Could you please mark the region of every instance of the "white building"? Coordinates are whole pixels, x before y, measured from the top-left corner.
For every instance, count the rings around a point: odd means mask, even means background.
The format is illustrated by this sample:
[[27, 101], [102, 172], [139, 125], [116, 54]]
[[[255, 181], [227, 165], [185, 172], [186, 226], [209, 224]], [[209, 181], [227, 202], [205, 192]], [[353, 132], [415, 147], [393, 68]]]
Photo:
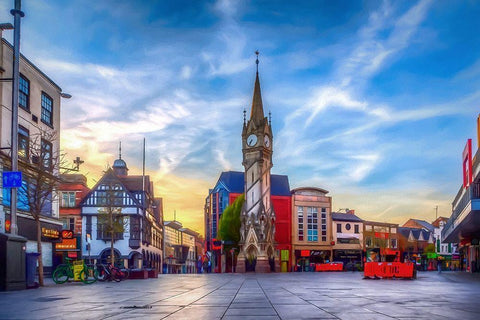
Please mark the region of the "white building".
[[442, 258], [442, 268], [447, 269], [458, 269], [460, 266], [460, 258], [457, 244], [444, 242], [442, 236], [442, 232], [449, 218], [443, 217], [438, 217], [432, 224], [433, 228], [434, 226], [433, 235], [435, 243], [435, 248], [436, 254]]
[[[60, 143], [60, 110], [62, 89], [23, 55], [21, 55], [20, 64], [18, 122], [18, 168], [25, 173], [27, 169], [33, 172], [39, 167], [39, 157], [34, 155], [31, 150], [39, 150], [44, 158], [50, 158], [50, 166], [45, 168], [54, 175], [58, 175], [58, 167], [52, 164], [59, 163], [52, 158], [59, 155]], [[54, 264], [52, 260], [54, 249], [52, 243], [58, 241], [62, 223], [58, 221], [59, 214], [57, 197], [52, 197], [43, 208], [40, 219], [41, 223], [42, 257], [44, 272], [49, 272]], [[0, 175], [4, 170], [9, 172], [11, 155], [8, 149], [11, 145], [12, 93], [12, 81], [0, 81], [0, 148]], [[27, 238], [26, 252], [37, 252], [37, 234], [36, 223], [31, 215], [25, 191], [18, 188], [18, 205], [17, 218], [18, 234]], [[0, 78], [12, 78], [13, 60], [13, 46], [2, 37], [0, 45]], [[10, 232], [11, 225], [10, 208], [10, 190], [1, 186], [0, 199], [0, 232]], [[47, 136], [55, 135], [54, 139], [43, 139]], [[28, 187], [25, 181], [23, 189]], [[46, 136], [40, 132], [47, 132]]]
[[162, 199], [154, 197], [153, 185], [148, 176], [135, 175], [129, 177], [127, 165], [120, 157], [91, 190], [83, 200], [81, 204], [82, 226], [82, 239], [87, 241], [87, 234], [91, 237], [90, 250], [87, 250], [87, 245], [82, 245], [82, 254], [84, 259], [94, 259], [98, 262], [109, 263], [111, 238], [103, 229], [97, 216], [108, 207], [113, 207], [121, 212], [119, 216], [123, 219], [124, 231], [116, 234], [114, 242], [115, 256], [118, 264], [131, 268], [156, 268], [160, 270], [162, 263], [162, 249], [163, 235], [162, 224], [163, 220]]

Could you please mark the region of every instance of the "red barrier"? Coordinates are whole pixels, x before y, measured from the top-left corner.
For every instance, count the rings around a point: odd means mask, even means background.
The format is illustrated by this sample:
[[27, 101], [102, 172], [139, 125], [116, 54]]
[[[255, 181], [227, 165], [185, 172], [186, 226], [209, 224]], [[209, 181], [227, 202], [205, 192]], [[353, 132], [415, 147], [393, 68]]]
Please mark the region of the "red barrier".
[[331, 262], [333, 263], [316, 264], [315, 269], [315, 271], [319, 272], [332, 271], [343, 271], [343, 263], [341, 262]]
[[413, 263], [389, 262], [366, 262], [364, 268], [364, 278], [407, 278], [412, 279], [416, 278], [415, 267]]

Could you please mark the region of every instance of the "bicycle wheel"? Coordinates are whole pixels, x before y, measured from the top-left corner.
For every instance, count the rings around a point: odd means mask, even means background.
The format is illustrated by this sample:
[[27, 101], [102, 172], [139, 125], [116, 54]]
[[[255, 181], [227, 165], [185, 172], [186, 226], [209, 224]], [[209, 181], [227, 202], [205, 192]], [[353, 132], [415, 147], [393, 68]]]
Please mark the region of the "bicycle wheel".
[[69, 280], [69, 269], [70, 267], [66, 265], [59, 265], [55, 270], [52, 277], [54, 282], [57, 284], [62, 284]]
[[97, 271], [97, 280], [103, 282], [107, 280], [108, 280], [109, 276], [108, 272], [106, 271], [105, 267], [101, 266], [98, 266]]
[[80, 278], [85, 284], [89, 284], [93, 283], [97, 281], [98, 273], [96, 269], [94, 267], [90, 266], [85, 266], [83, 270], [82, 270], [80, 274]]
[[111, 275], [112, 279], [116, 282], [120, 282], [122, 279], [122, 277], [120, 269], [113, 267], [111, 270]]

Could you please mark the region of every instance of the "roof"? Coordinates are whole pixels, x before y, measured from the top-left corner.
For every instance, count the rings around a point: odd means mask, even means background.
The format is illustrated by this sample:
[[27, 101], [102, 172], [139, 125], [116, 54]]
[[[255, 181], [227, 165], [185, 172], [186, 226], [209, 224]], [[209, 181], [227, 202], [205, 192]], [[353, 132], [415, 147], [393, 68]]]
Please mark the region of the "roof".
[[164, 226], [167, 226], [171, 228], [179, 230], [183, 227], [181, 223], [181, 222], [174, 220], [172, 221], [164, 221]]
[[[57, 84], [42, 71], [34, 64], [27, 58], [22, 54], [20, 54], [22, 59], [31, 66], [42, 76], [51, 84], [57, 88], [61, 93], [62, 91], [62, 90], [59, 86], [58, 84]], [[11, 49], [12, 51], [14, 50], [13, 45], [9, 43], [6, 39], [2, 38], [2, 42], [7, 45], [7, 47]]]
[[337, 221], [344, 221], [359, 222], [363, 222], [363, 220], [354, 214], [346, 213], [344, 213], [332, 212], [332, 220]]
[[426, 221], [423, 220], [413, 219], [415, 221], [419, 224], [422, 225], [422, 226], [430, 231], [433, 231], [434, 230], [434, 226]]
[[[218, 181], [217, 186], [220, 182], [230, 193], [244, 193], [244, 173], [235, 171], [228, 171], [226, 172], [222, 172]], [[276, 196], [291, 196], [289, 183], [288, 176], [284, 175], [276, 175], [272, 174], [270, 183], [271, 187], [271, 195]]]
[[406, 238], [408, 238], [411, 231], [413, 236], [417, 241], [419, 239], [420, 235], [421, 234], [424, 240], [424, 241], [428, 241], [432, 232], [428, 231], [422, 229], [406, 227], [399, 227], [398, 229], [398, 233], [399, 233]]
[[329, 193], [330, 192], [326, 190], [321, 188], [315, 187], [299, 187], [292, 190], [291, 191], [292, 194], [299, 192], [306, 191], [316, 191], [325, 194], [325, 195]]
[[434, 226], [426, 221], [417, 219], [410, 219], [402, 226], [404, 227], [421, 229], [420, 228], [426, 229], [430, 231], [432, 231], [434, 230]]
[[250, 116], [250, 120], [253, 120], [256, 124], [260, 124], [264, 119], [263, 103], [262, 102], [260, 86], [259, 79], [258, 71], [257, 70], [252, 103], [251, 112]]
[[[143, 191], [143, 176], [141, 175], [132, 175], [128, 176], [118, 176], [119, 179], [125, 186], [129, 191]], [[151, 185], [150, 180], [150, 176], [146, 175], [145, 176], [145, 191], [149, 192], [150, 190], [149, 186]]]
[[126, 162], [122, 159], [116, 159], [114, 162], [113, 166], [111, 167], [116, 168], [127, 168]]

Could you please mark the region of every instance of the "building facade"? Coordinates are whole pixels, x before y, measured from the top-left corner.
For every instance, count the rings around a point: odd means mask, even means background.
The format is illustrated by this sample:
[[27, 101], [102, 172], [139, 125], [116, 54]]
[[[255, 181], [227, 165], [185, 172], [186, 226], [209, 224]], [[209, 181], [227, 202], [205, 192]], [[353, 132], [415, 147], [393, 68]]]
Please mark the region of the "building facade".
[[437, 263], [440, 263], [443, 270], [460, 270], [460, 255], [458, 251], [458, 247], [456, 243], [444, 243], [442, 236], [442, 231], [449, 219], [445, 217], [439, 217], [431, 224], [434, 228], [434, 233], [433, 233], [435, 244], [435, 250], [437, 258]]
[[[62, 182], [59, 186], [59, 196], [60, 220], [63, 224], [62, 229], [62, 238], [61, 242], [55, 243], [55, 250], [56, 252], [55, 259], [57, 263], [63, 263], [65, 257], [73, 259], [81, 259], [82, 257], [81, 251], [82, 243], [82, 220], [80, 203], [90, 190], [87, 185], [87, 180], [85, 176], [81, 174], [61, 174], [60, 178]], [[67, 232], [71, 232], [71, 235]]]
[[106, 215], [112, 214], [114, 219], [124, 227], [114, 230], [114, 251], [116, 263], [121, 266], [131, 268], [155, 268], [161, 271], [163, 252], [163, 212], [161, 199], [154, 196], [153, 184], [148, 176], [128, 175], [128, 167], [121, 157], [114, 162], [113, 167], [108, 169], [99, 181], [85, 197], [81, 203], [82, 213], [82, 238], [89, 244], [82, 247], [82, 256], [86, 259], [93, 259], [98, 262], [109, 263], [111, 252], [110, 247], [112, 238], [105, 219]]
[[333, 253], [333, 261], [343, 262], [345, 268], [360, 268], [363, 262], [363, 220], [354, 214], [354, 210], [347, 210], [347, 213], [336, 212], [332, 213], [332, 217]]
[[332, 230], [331, 205], [331, 197], [327, 196], [328, 191], [319, 188], [307, 187], [303, 187], [291, 190], [292, 196], [292, 259], [293, 265], [286, 265], [282, 258], [282, 272], [285, 268], [290, 271], [310, 271], [316, 263], [325, 263], [332, 260], [332, 247], [331, 242], [333, 241]]
[[[27, 238], [26, 252], [38, 252], [37, 245], [37, 224], [32, 215], [38, 215], [40, 223], [42, 259], [45, 274], [52, 271], [55, 250], [54, 243], [58, 242], [62, 225], [58, 220], [59, 214], [55, 191], [46, 196], [45, 204], [40, 211], [35, 213], [31, 205], [33, 185], [31, 181], [27, 182], [27, 177], [39, 177], [38, 172], [51, 176], [54, 181], [58, 175], [58, 168], [60, 148], [60, 110], [62, 89], [30, 61], [25, 56], [21, 55], [19, 63], [20, 72], [19, 85], [18, 130], [18, 168], [23, 174], [22, 188], [18, 188], [17, 209], [17, 218], [18, 234]], [[0, 148], [0, 174], [4, 171], [10, 171], [11, 165], [11, 156], [9, 148], [11, 144], [12, 98], [12, 81], [0, 81]], [[0, 198], [0, 232], [11, 233], [10, 200], [10, 189], [2, 187]], [[2, 78], [12, 78], [13, 46], [2, 38], [0, 45], [0, 74]], [[46, 186], [39, 185], [37, 190]]]
[[386, 223], [370, 221], [363, 221], [363, 243], [365, 259], [366, 262], [386, 262], [401, 261], [401, 257], [399, 247], [399, 243], [398, 224]]
[[201, 241], [198, 233], [188, 228], [183, 227], [181, 222], [175, 220], [171, 221], [165, 221], [164, 225], [165, 231], [165, 254], [163, 270], [164, 273], [175, 274], [198, 273], [199, 261], [201, 261], [203, 252], [198, 252], [198, 242]]
[[[221, 241], [217, 239], [219, 222], [226, 207], [234, 202], [244, 191], [244, 172], [229, 171], [222, 172], [214, 187], [209, 190], [209, 194], [205, 202], [205, 249], [209, 258], [213, 272], [221, 272], [221, 262], [222, 248]], [[291, 197], [288, 177], [284, 175], [279, 175], [271, 174], [270, 179], [272, 204], [276, 214], [275, 229], [276, 227], [275, 242], [275, 249], [280, 257], [283, 252], [284, 262], [291, 266]], [[284, 252], [288, 249], [288, 255]], [[284, 259], [288, 256], [288, 261]]]
[[[458, 249], [460, 256], [460, 269], [472, 272], [480, 272], [480, 160], [479, 149], [473, 151], [472, 144], [472, 139], [468, 139], [462, 154], [462, 159], [463, 183], [460, 187], [452, 203], [452, 214], [442, 230], [442, 240], [447, 243], [458, 244]], [[477, 120], [477, 146], [480, 141], [480, 114]]]

